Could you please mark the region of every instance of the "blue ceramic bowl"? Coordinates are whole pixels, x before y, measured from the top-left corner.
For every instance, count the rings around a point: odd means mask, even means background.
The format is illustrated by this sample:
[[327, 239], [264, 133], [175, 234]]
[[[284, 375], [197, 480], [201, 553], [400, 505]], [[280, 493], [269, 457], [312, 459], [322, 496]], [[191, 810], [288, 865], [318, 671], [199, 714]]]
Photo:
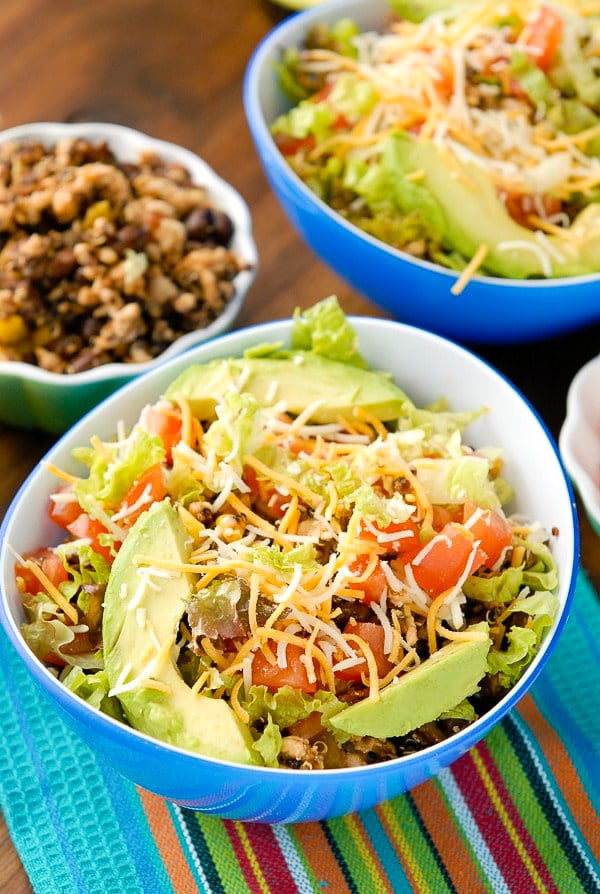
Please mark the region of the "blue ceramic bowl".
[[440, 333], [460, 341], [487, 343], [515, 343], [553, 336], [600, 320], [600, 274], [564, 279], [522, 281], [476, 275], [460, 295], [454, 296], [450, 291], [458, 277], [456, 273], [430, 262], [418, 260], [377, 240], [346, 221], [316, 196], [291, 169], [273, 141], [269, 127], [291, 105], [280, 89], [276, 67], [283, 49], [300, 45], [309, 27], [315, 22], [333, 22], [348, 15], [364, 30], [381, 30], [390, 17], [390, 6], [383, 0], [333, 0], [286, 19], [266, 37], [256, 50], [247, 69], [244, 87], [244, 101], [248, 123], [267, 177], [285, 212], [310, 247], [345, 280], [397, 319]]
[[[565, 623], [574, 587], [579, 547], [572, 494], [554, 444], [533, 409], [506, 379], [470, 352], [434, 334], [395, 322], [364, 318], [352, 318], [363, 355], [379, 368], [388, 369], [415, 402], [425, 405], [444, 395], [455, 410], [490, 407], [469, 429], [470, 443], [505, 448], [505, 473], [519, 495], [511, 508], [560, 531], [552, 546], [560, 572], [559, 614], [530, 667], [515, 687], [490, 712], [456, 736], [416, 754], [365, 767], [310, 772], [235, 765], [199, 756], [153, 739], [107, 717], [66, 689], [30, 651], [19, 630], [25, 618], [15, 583], [13, 548], [20, 554], [60, 540], [56, 528], [47, 518], [48, 497], [57, 483], [43, 463], [36, 468], [17, 495], [0, 529], [0, 619], [5, 631], [31, 675], [69, 727], [102, 758], [140, 786], [173, 801], [206, 813], [244, 821], [289, 822], [317, 820], [367, 808], [416, 786], [456, 760], [492, 729], [526, 692], [544, 666]], [[242, 353], [249, 345], [289, 340], [291, 320], [258, 326], [219, 337], [173, 359], [123, 387], [84, 418], [59, 441], [45, 459], [63, 469], [77, 473], [71, 449], [87, 443], [94, 433], [105, 440], [114, 436], [118, 419], [131, 426], [146, 403], [154, 401], [188, 364]]]

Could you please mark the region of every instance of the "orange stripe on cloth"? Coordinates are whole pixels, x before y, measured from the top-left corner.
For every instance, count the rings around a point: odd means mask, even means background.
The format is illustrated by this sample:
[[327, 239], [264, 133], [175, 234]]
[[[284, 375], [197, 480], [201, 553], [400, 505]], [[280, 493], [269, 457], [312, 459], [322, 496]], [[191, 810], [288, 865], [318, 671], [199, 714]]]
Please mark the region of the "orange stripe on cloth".
[[596, 822], [590, 822], [590, 818], [596, 818], [596, 810], [583, 786], [569, 755], [556, 732], [543, 716], [534, 701], [532, 696], [528, 694], [520, 702], [517, 709], [536, 737], [539, 746], [547, 760], [558, 785], [580, 830], [596, 860], [600, 863], [600, 825]]
[[308, 862], [319, 884], [323, 891], [338, 894], [353, 894], [331, 850], [329, 842], [321, 825], [317, 821], [308, 823], [300, 823], [289, 827], [290, 834], [296, 838], [304, 853], [304, 857]]
[[186, 894], [197, 890], [197, 884], [187, 862], [187, 858], [182, 848], [166, 804], [164, 800], [158, 796], [139, 788], [137, 790], [146, 814], [150, 828], [173, 888], [177, 894]]
[[475, 893], [485, 889], [485, 885], [473, 859], [473, 853], [466, 845], [462, 837], [462, 833], [453, 820], [453, 814], [434, 782], [429, 781], [419, 785], [410, 792], [430, 837], [455, 887], [460, 891]]

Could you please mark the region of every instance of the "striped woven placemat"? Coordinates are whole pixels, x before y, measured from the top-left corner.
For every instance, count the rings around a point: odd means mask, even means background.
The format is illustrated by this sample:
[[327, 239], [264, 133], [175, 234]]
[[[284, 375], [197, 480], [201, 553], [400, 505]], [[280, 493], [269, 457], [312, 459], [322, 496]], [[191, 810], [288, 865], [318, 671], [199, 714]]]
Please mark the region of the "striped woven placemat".
[[391, 894], [396, 892], [489, 894], [593, 894], [600, 891], [600, 599], [583, 574], [579, 578], [572, 612], [560, 642], [530, 694], [488, 737], [452, 766], [406, 794], [367, 811], [318, 823], [267, 826], [228, 821], [179, 808], [128, 783], [71, 735], [38, 692], [3, 634], [0, 638], [0, 679], [5, 697], [0, 723], [1, 804], [11, 836], [36, 893], [47, 894], [192, 894], [197, 891], [212, 894], [314, 894]]

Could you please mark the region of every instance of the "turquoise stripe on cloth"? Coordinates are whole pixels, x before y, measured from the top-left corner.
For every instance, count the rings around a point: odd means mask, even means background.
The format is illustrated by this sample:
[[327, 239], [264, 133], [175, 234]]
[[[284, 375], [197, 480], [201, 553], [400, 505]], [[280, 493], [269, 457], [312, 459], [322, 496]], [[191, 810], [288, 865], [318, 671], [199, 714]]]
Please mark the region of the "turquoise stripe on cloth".
[[[243, 894], [247, 891], [268, 894], [366, 894], [433, 893], [428, 883], [436, 877], [444, 892], [527, 894], [600, 894], [600, 683], [600, 598], [581, 573], [569, 622], [546, 668], [533, 687], [528, 711], [520, 706], [475, 749], [431, 782], [384, 805], [351, 817], [297, 827], [254, 827], [255, 859], [238, 868], [243, 831], [240, 825], [185, 811], [140, 792], [72, 735], [37, 688], [5, 637], [0, 631], [0, 684], [6, 696], [0, 718], [0, 804], [13, 841], [36, 894]], [[522, 823], [530, 837], [516, 885], [507, 883], [506, 850], [511, 825]], [[510, 797], [492, 810], [483, 802], [484, 768], [500, 775]], [[282, 892], [268, 882], [267, 864], [261, 877], [261, 858], [270, 861], [271, 879], [287, 871], [292, 888]], [[410, 825], [410, 842], [389, 832], [393, 828], [405, 830]], [[478, 799], [464, 801], [474, 779]], [[542, 858], [546, 889], [534, 863]], [[426, 798], [436, 799], [436, 810], [427, 812]], [[273, 861], [280, 860], [281, 873], [273, 872]], [[376, 866], [381, 866], [375, 889]]]
[[173, 890], [152, 837], [135, 787], [94, 756], [90, 749], [74, 737], [40, 693], [2, 632], [0, 636], [0, 684], [9, 701], [3, 707], [0, 739], [1, 807], [10, 833], [35, 891], [45, 894], [140, 894], [152, 891], [168, 894]]

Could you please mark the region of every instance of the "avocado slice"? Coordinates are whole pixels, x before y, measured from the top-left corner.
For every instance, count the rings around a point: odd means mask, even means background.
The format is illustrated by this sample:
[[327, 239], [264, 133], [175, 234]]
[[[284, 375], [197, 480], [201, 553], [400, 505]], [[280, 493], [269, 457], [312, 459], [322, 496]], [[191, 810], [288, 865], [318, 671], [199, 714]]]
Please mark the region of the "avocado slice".
[[450, 19], [455, 16], [470, 5], [472, 0], [428, 0], [388, 0], [389, 5], [395, 14], [401, 18], [412, 22], [419, 23], [431, 15], [442, 13], [446, 13]]
[[546, 250], [534, 232], [521, 226], [512, 219], [497, 195], [491, 179], [475, 164], [463, 163], [464, 177], [457, 176], [456, 166], [449, 167], [434, 143], [420, 142], [408, 134], [399, 132], [387, 139], [383, 154], [383, 165], [392, 185], [396, 180], [395, 198], [402, 211], [414, 210], [405, 206], [407, 191], [400, 189], [400, 181], [406, 174], [419, 170], [424, 173], [418, 184], [431, 194], [437, 203], [445, 221], [444, 242], [467, 258], [472, 257], [483, 243], [489, 248], [481, 269], [490, 273], [510, 278], [546, 277], [548, 273], [541, 256], [545, 255], [553, 277], [584, 275], [600, 270], [600, 204], [590, 203], [574, 220], [565, 238], [553, 235], [545, 237]]
[[308, 351], [295, 351], [285, 358], [261, 357], [216, 360], [204, 365], [192, 365], [182, 372], [166, 391], [166, 398], [173, 398], [179, 393], [187, 399], [194, 414], [201, 419], [214, 420], [216, 402], [229, 391], [237, 387], [236, 382], [243, 382], [242, 390], [255, 396], [261, 405], [271, 405], [282, 400], [290, 413], [297, 415], [311, 405], [316, 404], [310, 419], [317, 423], [328, 423], [336, 421], [340, 415], [350, 415], [356, 406], [367, 410], [383, 422], [396, 419], [409, 401], [404, 392], [385, 376], [375, 372], [325, 358]]
[[[377, 702], [366, 699], [351, 705], [330, 718], [329, 722], [334, 728], [349, 734], [361, 736], [366, 735], [381, 738], [406, 735], [410, 731], [436, 719], [444, 712], [452, 709], [467, 697], [478, 691], [480, 681], [487, 671], [487, 655], [492, 641], [488, 638], [484, 640], [458, 641], [448, 643], [412, 670], [383, 689]], [[487, 632], [487, 624], [483, 622], [468, 629]]]
[[[134, 558], [139, 554], [185, 563], [188, 559], [187, 535], [176, 511], [167, 500], [153, 504], [134, 524], [114, 561], [105, 596], [103, 623], [104, 662], [110, 686], [114, 688], [128, 720], [135, 729], [179, 747], [211, 757], [246, 764], [259, 763], [249, 729], [241, 723], [225, 701], [194, 693], [182, 678], [176, 666], [176, 649], [174, 645], [180, 621], [192, 592], [190, 576], [183, 572], [144, 576]], [[162, 688], [150, 688], [141, 681], [150, 678]], [[122, 686], [139, 679], [137, 684], [124, 691]]]

